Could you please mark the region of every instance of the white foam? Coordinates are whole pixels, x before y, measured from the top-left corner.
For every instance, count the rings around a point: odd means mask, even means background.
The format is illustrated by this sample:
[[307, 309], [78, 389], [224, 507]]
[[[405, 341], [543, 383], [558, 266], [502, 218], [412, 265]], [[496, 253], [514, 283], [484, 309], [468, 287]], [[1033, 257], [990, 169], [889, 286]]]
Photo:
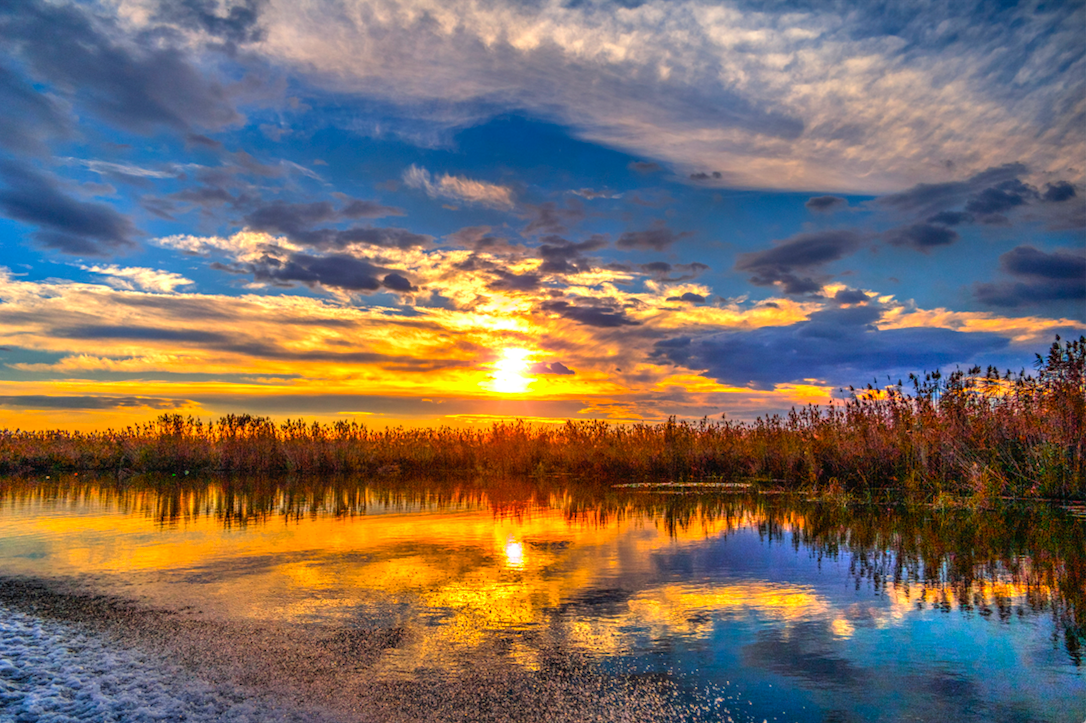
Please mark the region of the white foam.
[[150, 652], [126, 646], [113, 639], [77, 625], [41, 619], [0, 605], [0, 723], [65, 723], [90, 720], [99, 723], [139, 723], [161, 721], [248, 723], [313, 720], [315, 711], [306, 712], [289, 709], [282, 704], [254, 697], [251, 692], [202, 680], [180, 666]]

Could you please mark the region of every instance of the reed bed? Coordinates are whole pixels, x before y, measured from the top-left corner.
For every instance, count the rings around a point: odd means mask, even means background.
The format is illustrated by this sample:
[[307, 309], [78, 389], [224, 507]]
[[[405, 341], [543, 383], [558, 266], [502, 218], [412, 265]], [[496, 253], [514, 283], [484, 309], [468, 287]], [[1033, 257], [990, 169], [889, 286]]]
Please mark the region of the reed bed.
[[374, 477], [460, 477], [569, 474], [601, 485], [640, 480], [756, 480], [787, 488], [815, 488], [831, 494], [857, 495], [876, 488], [898, 487], [911, 496], [938, 500], [941, 495], [968, 494], [980, 500], [1008, 497], [1083, 499], [1086, 487], [1086, 337], [1062, 342], [1058, 336], [1046, 356], [1039, 355], [1035, 374], [1000, 372], [992, 367], [910, 376], [908, 382], [854, 389], [844, 403], [801, 408], [751, 422], [709, 421], [622, 425], [573, 421], [556, 426], [509, 422], [482, 429], [438, 428], [372, 430], [356, 422], [339, 421], [328, 425], [291, 419], [279, 424], [265, 417], [231, 414], [212, 422], [168, 413], [149, 424], [96, 432], [0, 430], [0, 474], [33, 474], [54, 471], [163, 472], [173, 475], [214, 472], [256, 475], [358, 475]]

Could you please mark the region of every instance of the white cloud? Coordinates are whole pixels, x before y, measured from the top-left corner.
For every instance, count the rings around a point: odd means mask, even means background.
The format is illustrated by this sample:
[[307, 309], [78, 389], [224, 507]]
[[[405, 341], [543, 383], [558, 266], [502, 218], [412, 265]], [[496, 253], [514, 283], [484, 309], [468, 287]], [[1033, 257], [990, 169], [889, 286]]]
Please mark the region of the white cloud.
[[82, 159], [67, 157], [59, 157], [58, 161], [68, 164], [79, 165], [94, 173], [100, 174], [116, 174], [148, 178], [174, 178], [178, 175], [176, 171], [163, 171], [146, 168], [126, 163], [118, 163], [92, 159]]
[[189, 235], [176, 235], [155, 239], [154, 243], [162, 247], [177, 250], [189, 255], [205, 256], [217, 251], [239, 261], [254, 261], [270, 251], [292, 250], [296, 251], [302, 249], [285, 238], [274, 237], [266, 233], [244, 230], [225, 238], [214, 236], [205, 237]]
[[404, 183], [410, 187], [423, 190], [432, 197], [441, 197], [502, 209], [511, 209], [514, 205], [512, 190], [508, 187], [467, 178], [445, 174], [434, 177], [427, 169], [412, 165], [403, 174]]
[[107, 277], [106, 282], [115, 288], [129, 290], [140, 290], [161, 293], [172, 293], [180, 286], [192, 285], [194, 282], [176, 273], [172, 272], [142, 267], [122, 267], [115, 265], [96, 265], [94, 266], [80, 266], [85, 271], [102, 275]]
[[[1080, 126], [1086, 61], [1081, 52], [1082, 9], [1035, 6], [1006, 11], [998, 18], [974, 17], [957, 9], [922, 2], [894, 13], [894, 35], [884, 32], [885, 19], [863, 11], [774, 14], [696, 0], [652, 1], [633, 8], [591, 2], [572, 5], [556, 0], [527, 4], [457, 0], [272, 0], [261, 14], [268, 36], [254, 47], [274, 61], [308, 73], [313, 81], [341, 90], [390, 100], [436, 121], [445, 107], [450, 125], [498, 110], [522, 110], [569, 125], [582, 137], [667, 161], [680, 173], [720, 171], [720, 185], [870, 192], [893, 191], [919, 182], [958, 177], [1008, 162], [1026, 161], [1038, 172], [1066, 173], [1067, 158], [1086, 158], [1086, 140]], [[430, 180], [446, 196], [486, 197], [478, 188], [456, 188], [457, 178]], [[137, 2], [127, 2], [126, 17], [138, 20]]]

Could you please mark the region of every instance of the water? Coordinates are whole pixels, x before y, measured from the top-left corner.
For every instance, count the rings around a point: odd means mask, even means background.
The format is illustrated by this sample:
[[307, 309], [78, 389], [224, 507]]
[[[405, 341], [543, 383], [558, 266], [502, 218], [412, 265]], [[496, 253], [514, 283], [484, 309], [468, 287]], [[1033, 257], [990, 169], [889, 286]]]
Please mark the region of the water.
[[860, 507], [719, 489], [595, 488], [565, 483], [515, 482], [490, 491], [448, 484], [306, 484], [191, 482], [171, 487], [72, 480], [0, 481], [0, 720], [301, 720], [1076, 721], [1086, 720], [1086, 681], [1082, 668], [1086, 522], [1058, 508], [1027, 507], [990, 511]]

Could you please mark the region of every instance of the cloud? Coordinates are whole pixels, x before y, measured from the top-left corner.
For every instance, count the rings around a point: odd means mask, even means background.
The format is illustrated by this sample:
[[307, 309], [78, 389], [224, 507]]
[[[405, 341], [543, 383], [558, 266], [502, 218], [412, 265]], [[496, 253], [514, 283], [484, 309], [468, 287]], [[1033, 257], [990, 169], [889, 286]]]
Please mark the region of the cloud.
[[1081, 250], [1058, 250], [1049, 254], [1030, 246], [1019, 246], [1000, 256], [1000, 267], [1003, 272], [1018, 279], [1014, 281], [1003, 281], [977, 284], [974, 288], [974, 297], [984, 305], [1002, 307], [1019, 307], [1054, 301], [1080, 301], [1086, 299], [1086, 254]]
[[898, 246], [906, 246], [925, 253], [934, 247], [950, 245], [959, 239], [959, 233], [945, 226], [929, 224], [914, 224], [887, 232], [885, 236], [891, 245]]
[[622, 197], [623, 193], [614, 193], [606, 191], [599, 191], [589, 188], [581, 188], [581, 189], [569, 191], [573, 194], [590, 200], [601, 198], [612, 199], [618, 199]]
[[971, 223], [975, 220], [973, 215], [965, 212], [955, 211], [942, 211], [931, 216], [926, 219], [927, 223], [933, 223], [948, 226], [955, 226], [967, 223]]
[[670, 302], [673, 301], [678, 301], [698, 304], [706, 302], [706, 297], [702, 295], [691, 292], [687, 292], [679, 296], [668, 297], [666, 300]]
[[592, 267], [591, 261], [584, 256], [585, 253], [602, 249], [608, 245], [607, 239], [600, 235], [594, 235], [582, 242], [575, 243], [558, 236], [547, 236], [541, 239], [543, 243], [538, 247], [538, 253], [543, 262], [538, 269], [539, 273], [548, 274], [569, 274], [590, 271]]
[[487, 287], [494, 291], [517, 292], [531, 292], [536, 290], [541, 286], [542, 280], [540, 275], [533, 273], [517, 274], [504, 269], [494, 268], [491, 272], [495, 278], [488, 283]]
[[243, 119], [233, 106], [226, 90], [206, 68], [198, 69], [184, 51], [170, 43], [168, 34], [123, 34], [115, 23], [93, 15], [77, 5], [58, 5], [37, 0], [8, 4], [0, 10], [0, 30], [11, 52], [24, 61], [38, 79], [48, 84], [55, 91], [76, 99], [115, 126], [140, 133], [148, 133], [161, 126], [185, 131], [193, 127], [220, 128], [237, 123]]
[[56, 160], [65, 163], [79, 165], [96, 174], [112, 176], [127, 176], [139, 178], [152, 178], [157, 179], [176, 178], [179, 173], [175, 170], [165, 171], [146, 168], [129, 163], [121, 163], [92, 159], [82, 159], [67, 157], [57, 157]]
[[512, 190], [507, 187], [454, 175], [444, 174], [434, 178], [427, 169], [412, 164], [403, 174], [403, 180], [407, 186], [425, 191], [430, 196], [436, 198], [442, 197], [464, 202], [472, 203], [496, 209], [511, 209], [514, 205]]
[[109, 206], [76, 200], [61, 192], [58, 181], [25, 165], [0, 161], [0, 173], [8, 187], [0, 191], [0, 208], [6, 217], [39, 226], [33, 237], [39, 245], [71, 255], [107, 256], [117, 252], [133, 249], [135, 245], [133, 237], [138, 232], [130, 220]]
[[5, 109], [0, 115], [0, 147], [19, 153], [44, 153], [49, 139], [70, 134], [71, 124], [65, 104], [52, 94], [35, 89], [29, 81], [0, 65], [0, 106]]
[[530, 222], [521, 232], [526, 235], [542, 233], [553, 234], [558, 234], [566, 232], [568, 228], [580, 222], [585, 216], [582, 204], [578, 202], [570, 202], [563, 208], [552, 202], [546, 202], [537, 206], [528, 206]]
[[609, 306], [600, 305], [578, 306], [562, 300], [544, 301], [540, 306], [541, 311], [554, 314], [588, 326], [602, 328], [611, 328], [638, 325], [640, 322], [630, 318], [622, 311]]
[[1074, 187], [1065, 181], [1049, 184], [1043, 197], [1035, 187], [1020, 179], [1029, 172], [1025, 165], [1016, 163], [988, 169], [962, 181], [936, 184], [921, 184], [905, 191], [881, 197], [874, 201], [875, 205], [924, 219], [925, 223], [952, 226], [975, 223], [991, 225], [1004, 225], [1010, 222], [1005, 214], [1032, 205], [1032, 215], [1048, 216], [1050, 222], [1065, 223], [1065, 211], [1054, 207], [1038, 206], [1035, 202], [1039, 200], [1067, 199], [1074, 196]]
[[852, 304], [865, 303], [871, 298], [865, 291], [843, 288], [835, 293], [833, 300], [842, 304]]
[[354, 292], [374, 292], [382, 288], [402, 292], [415, 290], [408, 280], [401, 275], [354, 256], [339, 254], [332, 254], [325, 256], [314, 256], [302, 253], [295, 253], [282, 260], [269, 255], [253, 265], [254, 278], [258, 281], [268, 281], [288, 283], [300, 282], [312, 288], [317, 286]]
[[763, 251], [739, 254], [735, 269], [752, 273], [750, 282], [760, 286], [781, 285], [786, 294], [802, 294], [815, 292], [821, 288], [821, 284], [810, 276], [801, 276], [796, 273], [816, 269], [830, 262], [838, 260], [856, 251], [862, 243], [862, 237], [853, 230], [832, 230], [828, 231], [801, 233], [779, 242], [773, 248]]
[[[658, 281], [666, 283], [677, 283], [694, 279], [710, 269], [708, 265], [698, 262], [693, 262], [689, 264], [672, 264], [661, 261], [656, 261], [638, 265], [639, 270], [652, 276]], [[672, 272], [677, 273], [671, 276]]]
[[31, 410], [38, 409], [58, 409], [93, 410], [147, 408], [159, 410], [172, 409], [188, 405], [189, 401], [156, 397], [128, 396], [100, 396], [86, 395], [82, 396], [36, 395], [29, 394], [25, 395], [0, 395], [0, 406], [12, 407]]
[[1009, 340], [997, 334], [981, 332], [966, 333], [943, 328], [876, 329], [882, 310], [870, 305], [816, 312], [806, 321], [790, 326], [765, 327], [748, 331], [731, 331], [692, 337], [679, 337], [657, 342], [653, 354], [656, 359], [697, 370], [722, 383], [766, 389], [779, 385], [813, 379], [835, 385], [861, 382], [877, 373], [903, 374], [912, 371], [923, 371], [950, 364], [968, 364], [979, 355], [1006, 349]]
[[627, 168], [641, 174], [651, 174], [663, 170], [662, 166], [655, 162], [637, 161], [628, 163]]
[[1017, 179], [1012, 179], [984, 189], [969, 199], [965, 206], [965, 212], [984, 217], [1007, 212], [1016, 207], [1024, 205], [1029, 201], [1038, 197], [1036, 190]]
[[961, 205], [989, 189], [997, 189], [1006, 184], [1014, 184], [1029, 171], [1023, 163], [1011, 163], [996, 167], [989, 168], [976, 174], [963, 181], [940, 183], [920, 183], [904, 191], [881, 196], [874, 202], [878, 205], [902, 212], [926, 217]]
[[323, 249], [339, 249], [358, 243], [402, 249], [428, 245], [434, 240], [431, 236], [419, 234], [398, 228], [355, 227], [343, 230], [330, 228], [311, 228], [316, 224], [347, 218], [354, 218], [369, 206], [369, 202], [353, 200], [337, 211], [328, 201], [301, 204], [295, 203], [276, 202], [259, 207], [244, 217], [251, 230], [284, 235], [296, 244]]
[[218, 187], [200, 186], [188, 188], [170, 195], [169, 199], [190, 203], [204, 207], [214, 207], [229, 203], [234, 203], [237, 199], [224, 189]]
[[[264, 38], [264, 30], [259, 24], [259, 12], [262, 6], [266, 4], [263, 0], [243, 0], [239, 2], [231, 2], [219, 3], [212, 0], [161, 0], [155, 19], [161, 22], [173, 23], [189, 29], [200, 31], [235, 45], [255, 42]], [[224, 15], [216, 11], [221, 9], [225, 11]]]
[[80, 266], [83, 270], [108, 277], [108, 283], [116, 288], [125, 289], [140, 289], [145, 291], [161, 293], [173, 293], [177, 287], [190, 285], [194, 282], [176, 273], [162, 270], [140, 267], [120, 267], [116, 265]]
[[399, 208], [383, 205], [369, 200], [344, 198], [345, 204], [340, 210], [340, 216], [353, 219], [360, 218], [376, 218], [390, 216], [404, 216], [405, 212]]
[[1046, 184], [1046, 190], [1042, 197], [1044, 201], [1051, 202], [1062, 202], [1075, 197], [1076, 193], [1074, 186], [1066, 181], [1059, 181], [1054, 184]]
[[397, 273], [389, 273], [383, 277], [382, 282], [384, 287], [393, 291], [404, 293], [417, 291], [419, 289], [411, 283], [407, 278]]
[[[664, 3], [627, 3], [616, 13], [614, 3], [480, 3], [463, 0], [421, 6], [414, 0], [310, 0], [301, 4], [271, 0], [263, 7], [237, 3], [225, 7], [189, 2], [172, 19], [144, 12], [125, 16], [138, 38], [187, 38], [193, 47], [209, 47], [205, 33], [229, 42], [264, 38], [245, 47], [245, 58], [342, 93], [355, 94], [396, 107], [407, 123], [458, 129], [501, 113], [518, 112], [551, 120], [585, 139], [697, 173], [716, 168], [722, 185], [876, 193], [896, 190], [926, 179], [949, 158], [965, 174], [1027, 158], [1041, 172], [1058, 172], [1086, 149], [1081, 130], [1084, 58], [1081, 52], [1081, 5], [1070, 3], [995, 8], [977, 2], [914, 5], [905, 13], [882, 2], [847, 8], [831, 4], [717, 4], [686, 0]], [[152, 54], [135, 40], [125, 43]]]
[[829, 195], [811, 197], [805, 204], [805, 207], [814, 212], [827, 213], [831, 213], [848, 206], [847, 200], [841, 197]]
[[665, 250], [678, 240], [692, 236], [692, 232], [675, 233], [658, 220], [652, 228], [643, 231], [631, 232], [623, 232], [616, 242], [616, 247], [624, 250], [641, 249], [660, 251]]
[[53, 329], [53, 334], [60, 338], [76, 340], [121, 340], [147, 342], [160, 342], [202, 344], [227, 343], [232, 337], [226, 333], [197, 329], [162, 328], [130, 325], [86, 323], [68, 327], [59, 326]]
[[574, 375], [575, 371], [569, 368], [560, 362], [556, 362], [548, 363], [539, 362], [531, 365], [528, 370], [528, 374], [547, 375]]

